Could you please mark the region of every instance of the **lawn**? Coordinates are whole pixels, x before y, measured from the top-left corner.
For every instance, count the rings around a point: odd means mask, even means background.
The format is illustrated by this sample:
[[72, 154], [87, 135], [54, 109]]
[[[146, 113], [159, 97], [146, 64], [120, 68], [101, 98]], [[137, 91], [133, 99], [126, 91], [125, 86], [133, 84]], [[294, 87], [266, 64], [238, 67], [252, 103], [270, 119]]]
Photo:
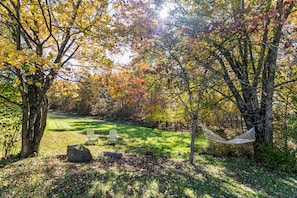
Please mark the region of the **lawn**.
[[[20, 160], [16, 159], [9, 163], [1, 161], [0, 184], [0, 197], [297, 197], [297, 176], [283, 172], [265, 169], [251, 160], [236, 158], [215, 157], [200, 153], [209, 145], [202, 135], [198, 137], [196, 143], [197, 151], [195, 157], [194, 165], [190, 165], [187, 160], [189, 153], [190, 135], [186, 133], [163, 131], [149, 128], [133, 126], [121, 123], [109, 122], [87, 118], [51, 113], [48, 118], [48, 125], [41, 144], [39, 157]], [[74, 144], [84, 144], [87, 139], [85, 131], [89, 128], [93, 128], [96, 134], [100, 137], [97, 144], [88, 146], [95, 160], [90, 163], [69, 163], [65, 157], [67, 145]], [[117, 129], [120, 139], [116, 145], [107, 145], [106, 136], [111, 128]], [[113, 160], [103, 156], [103, 151], [115, 151], [123, 153], [123, 158], [119, 160]], [[144, 155], [148, 151], [152, 152], [153, 156]]]
[[[95, 133], [99, 138], [98, 143], [93, 146], [88, 146], [95, 157], [101, 155], [103, 151], [111, 150], [125, 153], [126, 154], [131, 154], [142, 155], [149, 151], [149, 152], [153, 152], [156, 157], [182, 159], [187, 158], [189, 154], [190, 135], [187, 133], [163, 131], [161, 130], [130, 125], [119, 122], [108, 122], [85, 117], [85, 118], [60, 114], [51, 114], [48, 116], [47, 129], [41, 144], [41, 155], [65, 155], [67, 145], [72, 144], [83, 144], [87, 141], [86, 130], [90, 128], [94, 129]], [[116, 145], [109, 145], [106, 140], [110, 129], [116, 129], [120, 139]], [[196, 144], [199, 149], [207, 146], [207, 142], [201, 138], [197, 138]]]

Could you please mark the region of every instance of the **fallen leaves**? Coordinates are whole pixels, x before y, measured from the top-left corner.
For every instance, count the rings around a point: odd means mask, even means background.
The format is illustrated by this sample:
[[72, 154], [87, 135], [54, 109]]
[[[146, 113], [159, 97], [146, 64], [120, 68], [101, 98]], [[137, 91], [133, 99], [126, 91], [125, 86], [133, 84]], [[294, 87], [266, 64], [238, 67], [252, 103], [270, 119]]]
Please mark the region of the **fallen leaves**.
[[90, 163], [68, 163], [65, 156], [41, 157], [26, 159], [21, 161], [13, 162], [3, 168], [0, 174], [0, 197], [122, 197], [126, 196], [135, 197], [153, 196], [154, 197], [168, 197], [172, 196], [183, 197], [197, 197], [207, 193], [214, 196], [220, 193], [221, 197], [240, 196], [252, 196], [261, 195], [266, 196], [283, 195], [290, 196], [294, 195], [294, 189], [289, 190], [297, 181], [288, 175], [280, 177], [278, 173], [268, 172], [261, 168], [255, 166], [251, 168], [249, 162], [230, 160], [223, 158], [218, 158], [197, 156], [197, 166], [191, 165], [187, 162], [179, 160], [174, 160], [145, 156], [141, 156], [124, 154], [122, 159], [113, 159], [102, 155]]

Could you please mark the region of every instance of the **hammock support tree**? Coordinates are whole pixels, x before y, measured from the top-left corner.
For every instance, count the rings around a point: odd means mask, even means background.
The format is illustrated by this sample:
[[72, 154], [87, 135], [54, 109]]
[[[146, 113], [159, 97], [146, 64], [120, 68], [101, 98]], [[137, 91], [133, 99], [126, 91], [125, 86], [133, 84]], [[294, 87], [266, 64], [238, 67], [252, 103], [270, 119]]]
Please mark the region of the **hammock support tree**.
[[202, 130], [204, 131], [206, 138], [206, 139], [214, 141], [221, 143], [228, 144], [241, 144], [253, 142], [256, 140], [255, 135], [255, 131], [254, 127], [250, 129], [244, 133], [230, 140], [227, 140], [216, 134], [215, 133], [204, 126], [202, 126]]

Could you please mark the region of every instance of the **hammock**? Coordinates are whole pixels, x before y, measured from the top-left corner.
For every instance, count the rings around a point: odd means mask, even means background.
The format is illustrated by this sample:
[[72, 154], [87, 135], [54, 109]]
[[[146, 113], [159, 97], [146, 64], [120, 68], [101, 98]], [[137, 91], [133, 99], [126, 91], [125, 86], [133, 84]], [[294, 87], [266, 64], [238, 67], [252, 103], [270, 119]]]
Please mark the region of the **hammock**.
[[230, 140], [226, 140], [213, 132], [205, 127], [206, 126], [202, 126], [202, 129], [205, 133], [206, 139], [214, 141], [221, 143], [228, 144], [242, 144], [252, 142], [254, 142], [256, 138], [255, 137], [255, 132], [254, 127], [250, 129], [244, 133]]

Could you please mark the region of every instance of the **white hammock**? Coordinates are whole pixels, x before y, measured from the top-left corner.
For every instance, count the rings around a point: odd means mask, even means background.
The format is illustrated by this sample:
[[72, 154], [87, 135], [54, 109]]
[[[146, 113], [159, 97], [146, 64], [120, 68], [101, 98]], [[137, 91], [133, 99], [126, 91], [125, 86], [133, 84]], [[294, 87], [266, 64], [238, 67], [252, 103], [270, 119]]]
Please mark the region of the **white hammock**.
[[205, 133], [206, 139], [211, 140], [222, 143], [227, 144], [242, 144], [252, 142], [254, 142], [256, 138], [255, 137], [255, 131], [254, 127], [250, 129], [244, 133], [238, 136], [237, 136], [231, 140], [226, 140], [213, 132], [205, 127], [206, 126], [202, 126], [202, 129]]

